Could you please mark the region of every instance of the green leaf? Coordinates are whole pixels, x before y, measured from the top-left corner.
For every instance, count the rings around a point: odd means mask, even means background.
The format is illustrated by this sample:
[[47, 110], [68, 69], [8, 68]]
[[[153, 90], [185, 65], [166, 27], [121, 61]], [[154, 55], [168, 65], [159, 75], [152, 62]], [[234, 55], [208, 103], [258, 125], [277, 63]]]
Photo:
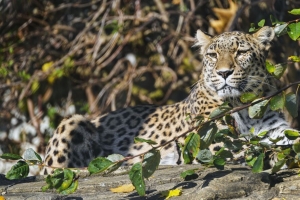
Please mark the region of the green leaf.
[[275, 70], [275, 66], [271, 63], [268, 61], [266, 61], [265, 66], [266, 64], [266, 68], [269, 74], [273, 75], [273, 74]]
[[224, 147], [222, 148], [217, 152], [216, 153], [215, 155], [218, 155], [219, 157], [224, 159], [229, 158], [233, 158], [233, 156], [232, 152], [224, 149]]
[[[264, 100], [260, 102], [253, 105], [248, 108], [248, 113], [250, 118], [258, 119], [262, 117], [264, 114], [267, 108], [268, 104], [268, 100]], [[253, 102], [255, 102], [261, 100], [259, 99], [258, 99]]]
[[136, 190], [140, 196], [144, 196], [145, 194], [145, 185], [144, 178], [142, 172], [142, 165], [141, 163], [137, 163], [133, 165], [129, 173], [129, 175], [130, 179]]
[[200, 149], [205, 149], [209, 147], [212, 143], [218, 130], [217, 125], [213, 122], [205, 124], [198, 130], [198, 134], [201, 136], [200, 143]]
[[224, 138], [225, 137], [229, 135], [231, 135], [231, 134], [230, 130], [226, 129], [221, 129], [223, 130], [219, 130], [215, 135], [214, 141], [217, 142], [222, 142]]
[[285, 98], [283, 93], [282, 93], [280, 94], [279, 94], [275, 96], [270, 99], [270, 105], [269, 103], [271, 110], [276, 111], [284, 108], [285, 102]]
[[134, 143], [140, 143], [144, 142], [149, 144], [151, 145], [155, 145], [158, 144], [154, 141], [150, 140], [137, 137], [134, 138]]
[[270, 74], [275, 77], [275, 78], [280, 79], [284, 72], [286, 68], [286, 65], [284, 65], [281, 63], [274, 65], [271, 63], [267, 61], [266, 62], [266, 68], [269, 74]]
[[29, 166], [26, 162], [22, 161], [18, 161], [15, 165], [13, 165], [11, 169], [8, 172], [5, 177], [10, 180], [23, 178], [27, 177], [27, 176], [29, 172]]
[[275, 65], [275, 70], [273, 76], [274, 76], [278, 79], [280, 79], [284, 73], [284, 72], [286, 69], [286, 64], [284, 65], [281, 63]]
[[[44, 193], [46, 190], [56, 188], [58, 192], [59, 192], [62, 194], [69, 194], [75, 191], [77, 187], [78, 186], [78, 182], [77, 185], [74, 182], [75, 173], [69, 169], [62, 169], [58, 168], [60, 169], [55, 169], [53, 174], [46, 177], [46, 181], [47, 185], [46, 185], [41, 188]], [[73, 187], [76, 186], [76, 188]]]
[[194, 119], [195, 123], [195, 126], [199, 126], [204, 120], [204, 117], [200, 115], [198, 117], [197, 115]]
[[181, 173], [180, 176], [184, 179], [188, 176], [190, 176], [196, 173], [195, 172], [196, 169], [189, 169], [191, 170], [187, 170]]
[[187, 121], [189, 121], [191, 118], [191, 114], [189, 113], [187, 113], [187, 115], [185, 119]]
[[223, 170], [224, 169], [225, 161], [223, 158], [217, 158], [215, 159], [214, 159], [213, 163], [216, 168], [220, 170]]
[[106, 170], [114, 165], [114, 163], [108, 159], [103, 157], [99, 157], [97, 158], [96, 158], [90, 162], [88, 166], [88, 170], [91, 174], [98, 173], [102, 172]]
[[221, 115], [222, 115], [233, 108], [231, 106], [230, 107], [228, 103], [229, 102], [225, 102], [217, 108], [213, 110], [209, 116], [210, 119], [217, 117]]
[[202, 149], [204, 150], [200, 150], [197, 156], [197, 159], [201, 162], [205, 163], [209, 163], [213, 158], [213, 156], [210, 150], [206, 149]]
[[24, 159], [27, 160], [36, 160], [42, 162], [42, 159], [39, 154], [38, 154], [31, 148], [27, 149], [26, 150], [24, 153]]
[[[258, 143], [261, 144], [259, 145], [267, 149], [271, 149], [272, 145], [266, 142], [262, 142]], [[273, 142], [276, 144], [277, 142], [281, 140], [282, 139], [280, 139], [276, 141], [273, 140], [273, 141], [272, 140], [272, 138], [269, 138], [269, 140], [270, 140]], [[282, 138], [284, 138], [283, 136]]]
[[147, 153], [144, 155], [143, 166], [143, 176], [146, 178], [148, 178], [154, 173], [158, 166], [160, 162], [161, 155], [159, 150], [151, 150], [151, 151]]
[[261, 132], [256, 136], [260, 137], [264, 137], [268, 132], [269, 131], [263, 131]]
[[262, 19], [262, 20], [258, 22], [258, 26], [261, 27], [263, 27], [265, 23], [265, 19]]
[[204, 117], [200, 115], [199, 115], [194, 118], [194, 119], [199, 121], [203, 121], [204, 119]]
[[5, 159], [16, 160], [23, 159], [20, 155], [16, 154], [9, 153], [5, 153], [1, 155], [0, 158]]
[[52, 189], [53, 188], [53, 184], [51, 180], [51, 175], [48, 175], [45, 180], [47, 184], [48, 185], [46, 185], [41, 188], [43, 192], [44, 192], [49, 189]]
[[300, 9], [294, 9], [290, 11], [287, 11], [291, 14], [296, 15], [300, 15]]
[[277, 150], [281, 152], [276, 153], [278, 154], [277, 155], [278, 160], [280, 160], [285, 159], [288, 155], [289, 157], [290, 153], [291, 149], [289, 148], [286, 149], [281, 151], [282, 150], [278, 148], [280, 147], [277, 148], [280, 150]]
[[276, 173], [277, 172], [283, 167], [287, 160], [288, 159], [281, 159], [283, 160], [279, 160], [279, 161], [275, 163], [274, 167], [272, 169], [272, 173]]
[[55, 169], [53, 175], [50, 175], [50, 178], [51, 184], [54, 188], [58, 189], [61, 185], [63, 182], [64, 177], [64, 173], [63, 169], [62, 169], [58, 168], [60, 169]]
[[[280, 136], [282, 137], [273, 138], [269, 138], [270, 141], [274, 144], [275, 144], [279, 141], [285, 138], [283, 137], [285, 136]], [[261, 142], [261, 143], [266, 144], [262, 142]], [[266, 143], [267, 144], [269, 145], [270, 144]], [[270, 147], [269, 146], [269, 148], [270, 148]]]
[[285, 106], [288, 111], [293, 118], [297, 117], [298, 115], [298, 108], [297, 99], [296, 95], [292, 93], [288, 93], [285, 97]]
[[191, 163], [197, 155], [199, 150], [200, 144], [200, 137], [197, 133], [193, 133], [193, 132], [189, 134], [185, 140], [185, 142], [183, 150], [182, 150], [184, 162], [186, 164]]
[[253, 134], [249, 133], [242, 133], [244, 134], [240, 134], [239, 137], [240, 138], [248, 138], [253, 136]]
[[259, 137], [253, 137], [250, 139], [250, 143], [254, 145], [257, 145], [259, 143], [260, 139]]
[[19, 71], [18, 74], [18, 76], [24, 80], [24, 81], [28, 81], [30, 79], [31, 75], [25, 71]]
[[252, 155], [247, 155], [246, 157], [246, 161], [247, 165], [251, 166], [252, 168], [257, 159], [257, 157], [253, 157]]
[[278, 155], [277, 156], [278, 160], [281, 160], [285, 158], [286, 156], [281, 152], [280, 152], [276, 154]]
[[110, 155], [106, 158], [112, 162], [116, 162], [121, 160], [124, 159], [124, 156], [120, 154], [112, 154]]
[[292, 23], [288, 25], [288, 34], [291, 39], [295, 41], [300, 37], [300, 22], [296, 22], [298, 23]]
[[251, 102], [257, 98], [257, 95], [253, 93], [249, 92], [247, 92], [243, 93], [240, 97], [240, 99], [242, 103], [246, 103]]
[[69, 188], [67, 188], [67, 189], [62, 191], [61, 194], [66, 195], [73, 193], [77, 190], [78, 184], [78, 180], [74, 180], [76, 181], [73, 181]]
[[294, 143], [292, 147], [292, 149], [295, 151], [293, 152], [300, 153], [300, 142], [296, 142], [298, 143]]
[[41, 187], [42, 192], [45, 192], [49, 189], [51, 189], [50, 185], [48, 184]]
[[63, 169], [64, 177], [63, 175], [63, 180], [61, 184], [57, 189], [58, 192], [66, 192], [66, 191], [71, 185], [73, 181], [74, 176], [74, 172], [69, 169]]
[[285, 155], [289, 155], [291, 151], [291, 149], [289, 148], [286, 149], [281, 152]]
[[250, 25], [249, 31], [250, 33], [255, 31], [256, 30], [255, 25], [256, 24], [252, 23]]
[[278, 37], [283, 35], [287, 33], [287, 29], [288, 23], [285, 23], [281, 24], [276, 24], [276, 25], [274, 29], [275, 35]]
[[296, 56], [292, 56], [288, 57], [288, 60], [290, 60], [294, 62], [300, 62], [300, 57]]
[[264, 164], [263, 162], [265, 155], [264, 153], [261, 153], [257, 158], [253, 165], [252, 172], [257, 173], [261, 172], [263, 169]]
[[300, 134], [299, 133], [297, 130], [288, 129], [284, 131], [284, 133], [287, 138], [291, 140], [294, 140], [298, 138]]
[[121, 166], [123, 162], [117, 162], [119, 161], [125, 158], [123, 157], [125, 156], [123, 156], [119, 154], [112, 154], [110, 155], [106, 158], [114, 163], [107, 169], [107, 173], [110, 173], [116, 170]]
[[232, 141], [228, 139], [224, 141], [224, 147], [230, 150], [237, 151], [241, 150], [243, 146], [243, 144], [241, 140], [236, 140]]

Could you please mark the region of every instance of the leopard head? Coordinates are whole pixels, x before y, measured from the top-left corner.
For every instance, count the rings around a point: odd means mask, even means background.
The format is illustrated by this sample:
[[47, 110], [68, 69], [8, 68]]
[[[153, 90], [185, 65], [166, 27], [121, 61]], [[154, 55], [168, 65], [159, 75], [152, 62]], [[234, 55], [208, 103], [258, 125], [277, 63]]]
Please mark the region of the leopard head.
[[226, 32], [220, 35], [213, 37], [211, 37], [198, 30], [196, 36], [196, 45], [201, 47], [200, 51], [203, 56], [203, 71], [200, 79], [206, 87], [215, 92], [223, 99], [239, 97], [242, 93], [246, 92], [261, 93], [268, 74], [265, 68], [265, 61], [268, 50], [270, 47], [270, 43], [274, 37], [274, 30], [270, 27], [264, 27], [252, 35], [240, 32]]

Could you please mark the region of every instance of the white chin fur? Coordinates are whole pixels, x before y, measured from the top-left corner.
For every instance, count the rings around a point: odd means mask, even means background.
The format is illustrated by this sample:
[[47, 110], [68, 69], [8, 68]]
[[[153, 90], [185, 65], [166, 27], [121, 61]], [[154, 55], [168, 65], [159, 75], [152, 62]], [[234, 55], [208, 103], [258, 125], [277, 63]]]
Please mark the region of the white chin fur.
[[222, 98], [235, 97], [239, 97], [241, 95], [240, 91], [236, 90], [238, 89], [233, 88], [227, 89], [229, 88], [225, 88], [217, 91], [218, 96]]

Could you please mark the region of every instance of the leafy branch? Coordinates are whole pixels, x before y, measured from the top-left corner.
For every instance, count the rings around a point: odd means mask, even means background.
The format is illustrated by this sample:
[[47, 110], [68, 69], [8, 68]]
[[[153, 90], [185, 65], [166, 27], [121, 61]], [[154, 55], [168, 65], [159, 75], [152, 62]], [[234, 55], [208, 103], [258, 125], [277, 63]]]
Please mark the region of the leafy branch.
[[[144, 142], [151, 145], [152, 149], [133, 156], [126, 157], [116, 154], [111, 155], [106, 158], [102, 157], [99, 157], [91, 161], [88, 168], [75, 168], [78, 169], [87, 169], [91, 174], [104, 172], [106, 173], [110, 173], [118, 169], [122, 164], [124, 162], [137, 157], [142, 157], [142, 162], [139, 162], [133, 165], [129, 173], [132, 182], [139, 194], [143, 196], [145, 193], [145, 187], [144, 178], [149, 178], [154, 172], [158, 166], [160, 161], [160, 153], [159, 149], [185, 136], [190, 133], [190, 134], [185, 140], [185, 145], [182, 149], [185, 163], [191, 163], [196, 156], [200, 161], [209, 162], [219, 169], [222, 169], [225, 163], [224, 158], [228, 158], [233, 157], [231, 153], [223, 148], [216, 153], [213, 160], [207, 158], [212, 155], [206, 155], [208, 150], [204, 150], [212, 143], [213, 137], [207, 140], [200, 138], [201, 132], [208, 136], [210, 131], [216, 133], [216, 127], [214, 123], [212, 125], [211, 123], [224, 117], [255, 105], [275, 97], [287, 89], [295, 85], [299, 85], [300, 81], [289, 84], [270, 95], [251, 102], [242, 106], [233, 108], [221, 106], [215, 110], [217, 112], [212, 112], [211, 116], [207, 121], [203, 121], [197, 126], [193, 126], [186, 131], [162, 144], [155, 146], [155, 142], [151, 140], [147, 140], [140, 138], [135, 138], [135, 142]], [[69, 169], [60, 169], [54, 166], [48, 166], [43, 163], [41, 157], [31, 149], [28, 149], [24, 154], [24, 158], [15, 154], [2, 154], [0, 157], [4, 159], [19, 160], [6, 175], [6, 178], [11, 179], [17, 179], [27, 177], [29, 170], [29, 165], [36, 165], [53, 168], [55, 169], [53, 175], [48, 175], [46, 179], [47, 185], [43, 186], [41, 190], [45, 191], [48, 189], [55, 188], [59, 192], [63, 194], [68, 194], [76, 191], [78, 184], [78, 177], [74, 172]], [[255, 159], [248, 157], [247, 163], [251, 166], [253, 166], [254, 172], [260, 172], [262, 169], [262, 162], [265, 155], [266, 154], [262, 153]], [[289, 156], [288, 152], [283, 152], [284, 157], [275, 167], [274, 171], [279, 170], [286, 161]], [[300, 153], [300, 143], [293, 144], [293, 149], [296, 153]], [[254, 143], [255, 140], [251, 139], [249, 144], [264, 145], [259, 143]], [[191, 153], [191, 155], [184, 155], [185, 151]], [[203, 119], [200, 117], [196, 117], [196, 119]], [[199, 134], [192, 132], [196, 130]], [[201, 150], [199, 155], [199, 146]]]
[[[260, 99], [239, 107], [228, 110], [229, 108], [221, 110], [220, 107], [216, 109], [218, 114], [205, 121], [201, 122], [199, 126], [193, 126], [186, 131], [162, 144], [157, 146], [152, 146], [156, 142], [149, 140], [138, 139], [139, 142], [145, 142], [151, 145], [152, 149], [142, 153], [128, 157], [123, 158], [112, 163], [108, 158], [98, 158], [91, 162], [88, 169], [92, 173], [99, 173], [109, 169], [109, 172], [112, 172], [111, 168], [124, 162], [137, 157], [142, 157], [143, 161], [138, 163], [134, 164], [129, 173], [130, 174], [130, 178], [138, 193], [142, 196], [145, 194], [144, 179], [149, 177], [149, 175], [145, 176], [144, 171], [151, 168], [151, 175], [159, 164], [160, 158], [158, 149], [169, 144], [190, 133], [190, 134], [185, 140], [185, 144], [183, 148], [183, 156], [185, 163], [190, 163], [197, 155], [199, 151], [199, 146], [202, 150], [206, 148], [212, 143], [213, 137], [211, 137], [206, 140], [202, 138], [200, 140], [201, 131], [205, 133], [206, 137], [211, 132], [216, 132], [216, 130], [213, 131], [215, 124], [209, 124], [212, 122], [221, 118], [250, 107], [277, 96], [287, 89], [295, 85], [299, 85], [300, 81], [292, 83], [282, 88], [269, 96], [260, 98]], [[217, 152], [212, 162], [215, 167], [222, 169], [225, 163], [224, 158], [228, 158], [232, 157], [231, 153], [223, 148]], [[266, 155], [262, 153], [255, 159], [251, 158], [252, 164], [248, 162], [253, 168], [253, 172], [260, 172], [263, 168], [263, 159]], [[152, 165], [148, 166], [143, 165], [144, 159], [147, 154], [151, 155], [147, 158], [152, 158]], [[279, 170], [283, 166], [284, 162], [280, 160], [279, 164], [276, 165], [273, 171]], [[261, 145], [261, 147], [264, 147], [262, 143], [255, 143], [250, 141], [251, 144]], [[199, 134], [192, 132], [198, 129]], [[294, 150], [298, 144], [297, 142], [293, 147]], [[204, 141], [205, 147], [200, 146]], [[289, 157], [286, 153], [284, 157]], [[208, 158], [204, 156], [204, 160]], [[185, 155], [189, 153], [192, 155]]]
[[[225, 116], [242, 110], [259, 103], [265, 100], [272, 98], [281, 93], [287, 89], [295, 85], [299, 85], [300, 83], [300, 81], [289, 84], [269, 96], [263, 97], [256, 101], [254, 101], [245, 105], [233, 108], [231, 110], [221, 113], [218, 115], [209, 119], [208, 120], [203, 122], [199, 125], [197, 126], [193, 126], [186, 131], [181, 134], [162, 144], [154, 147], [152, 147], [152, 149], [142, 153], [124, 158], [115, 162], [119, 163], [122, 163], [131, 159], [142, 156], [149, 152], [153, 150], [156, 150], [167, 145], [172, 142], [173, 142], [186, 135], [190, 133], [199, 127], [201, 127], [212, 122], [221, 118]], [[149, 140], [148, 141], [144, 141], [144, 142], [152, 144], [154, 144], [153, 141]]]

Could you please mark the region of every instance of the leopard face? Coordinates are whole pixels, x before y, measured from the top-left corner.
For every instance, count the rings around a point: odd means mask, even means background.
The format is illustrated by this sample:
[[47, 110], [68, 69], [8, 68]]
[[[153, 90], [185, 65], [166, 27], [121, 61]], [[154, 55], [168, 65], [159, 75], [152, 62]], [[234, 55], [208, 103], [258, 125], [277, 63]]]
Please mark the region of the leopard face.
[[264, 27], [254, 34], [252, 35], [240, 32], [227, 32], [212, 38], [200, 31], [197, 32], [196, 38], [197, 42], [196, 45], [201, 45], [201, 53], [203, 56], [203, 80], [205, 85], [211, 90], [217, 93], [218, 96], [224, 99], [231, 97], [238, 97], [245, 92], [252, 92], [258, 94], [262, 92], [264, 83], [265, 83], [267, 77], [267, 73], [265, 69], [265, 58], [270, 45], [270, 43], [274, 36], [274, 32], [272, 28], [268, 27]]

